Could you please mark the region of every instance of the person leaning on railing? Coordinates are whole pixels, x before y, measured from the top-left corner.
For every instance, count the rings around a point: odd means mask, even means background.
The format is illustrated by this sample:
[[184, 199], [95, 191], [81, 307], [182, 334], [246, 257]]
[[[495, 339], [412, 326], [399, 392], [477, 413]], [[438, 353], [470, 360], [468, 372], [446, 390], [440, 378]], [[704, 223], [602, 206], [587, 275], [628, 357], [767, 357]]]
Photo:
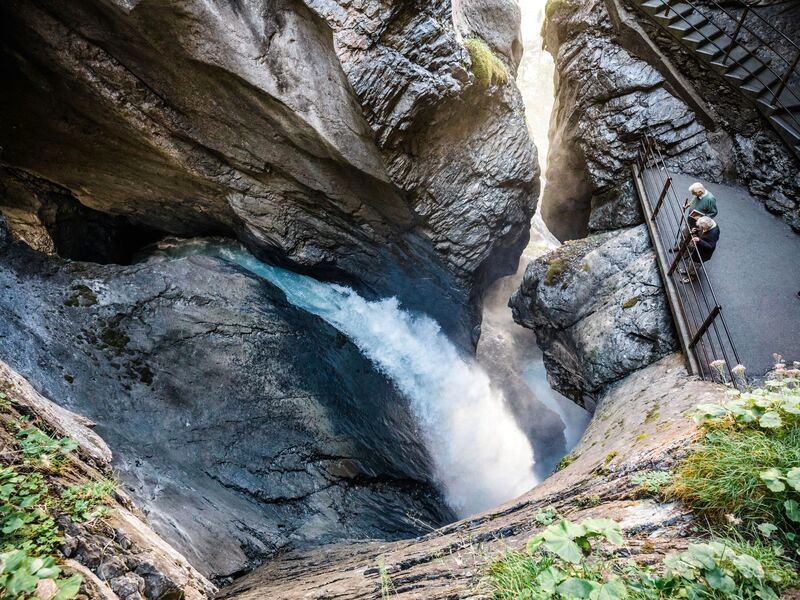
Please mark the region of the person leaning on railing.
[[690, 255], [692, 260], [689, 269], [682, 269], [678, 272], [683, 276], [681, 282], [687, 284], [696, 280], [697, 272], [699, 265], [704, 262], [710, 260], [716, 248], [720, 235], [720, 228], [712, 218], [705, 216], [699, 218], [695, 227], [691, 229], [692, 237], [690, 248]]

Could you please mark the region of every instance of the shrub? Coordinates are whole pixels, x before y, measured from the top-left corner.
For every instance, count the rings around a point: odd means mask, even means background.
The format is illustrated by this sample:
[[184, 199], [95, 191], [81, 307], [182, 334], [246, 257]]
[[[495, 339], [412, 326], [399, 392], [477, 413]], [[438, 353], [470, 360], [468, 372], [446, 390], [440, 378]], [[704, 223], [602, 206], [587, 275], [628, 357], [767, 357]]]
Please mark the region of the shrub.
[[464, 40], [464, 44], [470, 56], [473, 74], [481, 87], [487, 88], [491, 85], [504, 85], [508, 79], [508, 73], [504, 64], [494, 53], [484, 41], [476, 37], [470, 37]]
[[497, 600], [569, 599], [676, 598], [778, 598], [777, 593], [795, 582], [794, 572], [772, 547], [737, 544], [728, 540], [716, 539], [704, 544], [691, 544], [686, 551], [667, 556], [661, 570], [632, 563], [618, 564], [608, 561], [612, 556], [601, 544], [621, 545], [623, 541], [618, 523], [605, 519], [587, 519], [578, 524], [563, 520], [546, 528], [529, 542], [525, 552], [509, 552], [488, 566], [487, 574]]
[[668, 491], [671, 495], [684, 501], [692, 508], [718, 523], [733, 520], [745, 520], [744, 526], [754, 533], [763, 522], [771, 523], [787, 535], [792, 543], [800, 532], [800, 413], [800, 380], [795, 376], [781, 375], [768, 380], [764, 387], [744, 392], [729, 389], [727, 399], [722, 403], [700, 405], [696, 420], [703, 425], [704, 433], [699, 443], [678, 466], [676, 479]]

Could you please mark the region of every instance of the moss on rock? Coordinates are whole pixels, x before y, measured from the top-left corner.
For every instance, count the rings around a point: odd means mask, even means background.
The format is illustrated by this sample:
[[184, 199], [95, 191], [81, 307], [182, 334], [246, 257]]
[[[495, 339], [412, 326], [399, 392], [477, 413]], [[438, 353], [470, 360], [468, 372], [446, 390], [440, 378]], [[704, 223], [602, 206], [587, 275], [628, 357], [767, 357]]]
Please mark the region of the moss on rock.
[[508, 72], [504, 64], [484, 41], [477, 37], [469, 37], [463, 42], [470, 56], [472, 66], [472, 70], [478, 82], [482, 87], [487, 88], [491, 85], [504, 85], [508, 80]]

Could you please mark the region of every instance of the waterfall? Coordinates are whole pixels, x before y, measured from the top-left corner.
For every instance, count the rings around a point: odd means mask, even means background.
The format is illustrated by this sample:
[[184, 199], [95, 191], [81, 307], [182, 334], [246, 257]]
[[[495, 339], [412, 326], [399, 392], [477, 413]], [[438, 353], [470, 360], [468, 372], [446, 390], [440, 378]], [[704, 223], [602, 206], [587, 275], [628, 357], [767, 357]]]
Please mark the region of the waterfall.
[[327, 283], [261, 262], [238, 244], [208, 240], [161, 242], [161, 252], [176, 257], [198, 254], [217, 257], [240, 267], [280, 288], [293, 306], [319, 316], [349, 338], [360, 350], [397, 388], [408, 400], [422, 438], [434, 464], [434, 478], [449, 505], [461, 518], [482, 511], [526, 492], [538, 483], [533, 473], [534, 458], [531, 445], [507, 409], [503, 395], [493, 388], [487, 375], [474, 360], [461, 354], [431, 318], [404, 310], [396, 298], [368, 301], [348, 287]]

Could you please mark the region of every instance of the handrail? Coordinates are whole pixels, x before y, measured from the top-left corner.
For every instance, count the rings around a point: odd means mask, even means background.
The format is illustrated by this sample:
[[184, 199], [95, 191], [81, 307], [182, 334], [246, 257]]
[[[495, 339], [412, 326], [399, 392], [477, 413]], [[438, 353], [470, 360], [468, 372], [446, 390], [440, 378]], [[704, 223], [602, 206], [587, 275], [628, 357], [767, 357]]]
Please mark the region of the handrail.
[[[756, 17], [772, 29], [772, 30], [783, 38], [785, 42], [787, 42], [800, 52], [800, 46], [783, 32], [776, 28], [772, 23], [757, 12], [757, 8], [764, 8], [755, 3], [751, 5], [744, 2], [740, 2], [740, 7], [742, 8], [751, 10]], [[709, 1], [721, 10], [730, 16], [727, 10], [715, 0], [707, 0]]]
[[[673, 313], [683, 348], [691, 367], [698, 369], [696, 374], [705, 379], [726, 371], [732, 382], [741, 381], [743, 376], [735, 374], [734, 367], [742, 363], [704, 263], [696, 264], [692, 259], [694, 245], [691, 239], [693, 234], [686, 218], [685, 211], [673, 184], [673, 177], [667, 167], [665, 158], [653, 134], [648, 131], [643, 134], [634, 171], [640, 198], [650, 233], [654, 238], [657, 259]], [[675, 285], [676, 269], [678, 265], [696, 277], [696, 283]], [[678, 246], [670, 266], [662, 248]], [[724, 370], [715, 362], [721, 359], [724, 363]], [[649, 196], [648, 189], [655, 193]], [[656, 194], [658, 199], [652, 202]]]
[[[694, 24], [672, 6], [670, 0], [664, 0], [665, 6], [665, 17], [671, 11], [683, 21], [688, 24], [693, 31], [698, 33], [705, 41], [711, 44], [720, 51], [725, 52], [725, 50], [714, 41], [709, 38]], [[779, 82], [788, 79], [789, 72], [781, 76], [773, 69], [771, 65], [765, 62], [759, 57], [753, 51], [742, 44], [741, 47], [748, 51], [750, 55], [758, 59], [764, 66]], [[723, 34], [727, 35], [724, 29], [714, 22], [713, 17], [709, 15], [700, 8], [691, 0], [680, 0], [687, 4], [695, 11], [720, 30]], [[740, 67], [752, 76], [758, 78], [759, 73], [754, 72], [738, 59], [733, 59], [736, 66]], [[786, 106], [776, 97], [780, 94], [774, 94], [772, 88], [765, 84], [764, 88], [773, 94], [773, 98], [772, 102], [777, 102], [780, 108], [786, 109]], [[800, 104], [800, 97], [791, 87], [786, 89]], [[766, 47], [784, 60], [782, 56], [767, 43], [762, 41]], [[800, 121], [798, 121], [790, 111], [786, 111], [800, 127]], [[761, 40], [759, 36], [749, 28], [743, 27], [750, 33]], [[734, 45], [738, 40], [732, 39]], [[729, 16], [731, 15], [725, 11]]]
[[[800, 117], [786, 106], [780, 97], [785, 90], [792, 97], [795, 104], [800, 106], [800, 96], [793, 88], [788, 86], [789, 80], [800, 62], [800, 52], [783, 75], [778, 74], [769, 63], [760, 58], [754, 51], [739, 41], [738, 46], [747, 51], [748, 55], [741, 60], [734, 57], [732, 62], [728, 69], [735, 66], [741, 68], [749, 77], [758, 80], [772, 97], [768, 102], [772, 106], [781, 110], [781, 118], [791, 122], [793, 127], [800, 133]], [[670, 12], [674, 13], [679, 19], [688, 25], [692, 32], [696, 32], [706, 43], [711, 45], [726, 57], [726, 63], [730, 52], [737, 43], [737, 39], [728, 37], [730, 43], [727, 48], [721, 47], [715, 40], [711, 39], [684, 15], [679, 12], [672, 4], [672, 0], [663, 0], [663, 15], [669, 18]], [[691, 0], [681, 0], [715, 27], [727, 37], [725, 29], [715, 22], [714, 18], [701, 9]], [[763, 68], [755, 72], [741, 61], [750, 56], [756, 58]], [[768, 84], [759, 76], [767, 71], [776, 79]], [[780, 57], [788, 63], [784, 57], [767, 43], [763, 44], [775, 55]], [[745, 25], [747, 31], [763, 42], [763, 39]], [[726, 15], [733, 18], [724, 8], [720, 7]], [[662, 8], [658, 8], [656, 15], [662, 13]], [[708, 0], [717, 6], [716, 0]], [[669, 31], [669, 26], [664, 27]]]

